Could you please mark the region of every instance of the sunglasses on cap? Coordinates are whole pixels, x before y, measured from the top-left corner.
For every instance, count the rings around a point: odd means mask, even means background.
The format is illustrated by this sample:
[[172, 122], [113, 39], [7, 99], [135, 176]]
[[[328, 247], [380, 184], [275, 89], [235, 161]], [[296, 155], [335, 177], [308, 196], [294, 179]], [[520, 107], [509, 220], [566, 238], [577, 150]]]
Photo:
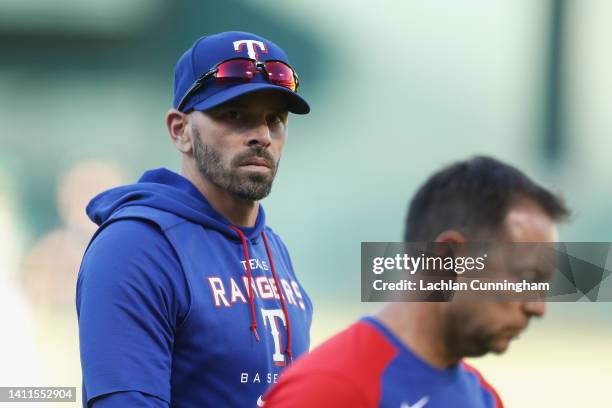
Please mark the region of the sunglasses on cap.
[[299, 83], [298, 77], [292, 67], [282, 61], [274, 60], [260, 61], [244, 58], [234, 58], [220, 62], [207, 72], [198, 78], [190, 88], [186, 92], [178, 104], [177, 110], [181, 111], [188, 99], [204, 86], [205, 81], [213, 77], [216, 79], [216, 83], [222, 85], [237, 83], [248, 82], [254, 78], [256, 73], [260, 70], [269, 83], [284, 87], [294, 92], [297, 90]]

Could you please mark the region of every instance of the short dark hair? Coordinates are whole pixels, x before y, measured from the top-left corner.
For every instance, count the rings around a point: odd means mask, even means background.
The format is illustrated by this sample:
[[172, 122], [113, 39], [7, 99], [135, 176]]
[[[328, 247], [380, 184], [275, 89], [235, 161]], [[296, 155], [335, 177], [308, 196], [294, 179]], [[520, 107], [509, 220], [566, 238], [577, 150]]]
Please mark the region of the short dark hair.
[[568, 217], [570, 213], [562, 198], [536, 183], [516, 168], [489, 157], [479, 156], [455, 163], [433, 174], [418, 191], [410, 204], [406, 221], [404, 241], [433, 241], [443, 231], [453, 229], [465, 234], [495, 233], [499, 231], [504, 220], [513, 203], [522, 198], [530, 199], [542, 207], [547, 214], [556, 222]]

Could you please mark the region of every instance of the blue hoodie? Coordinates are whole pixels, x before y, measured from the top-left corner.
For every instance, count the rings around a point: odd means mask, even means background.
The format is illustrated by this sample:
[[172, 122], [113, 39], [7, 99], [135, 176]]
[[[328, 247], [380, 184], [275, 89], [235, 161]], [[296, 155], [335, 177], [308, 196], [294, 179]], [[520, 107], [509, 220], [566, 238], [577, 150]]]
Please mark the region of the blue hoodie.
[[79, 318], [80, 346], [83, 375], [83, 403], [96, 407], [141, 406], [162, 407], [253, 407], [261, 404], [260, 397], [277, 380], [280, 373], [293, 359], [308, 350], [312, 310], [311, 301], [297, 280], [286, 248], [279, 237], [265, 223], [265, 215], [261, 205], [253, 228], [236, 227], [213, 209], [203, 196], [186, 178], [165, 169], [147, 171], [137, 183], [109, 190], [95, 197], [87, 207], [88, 216], [100, 227], [92, 239], [83, 259], [77, 283], [77, 311]]

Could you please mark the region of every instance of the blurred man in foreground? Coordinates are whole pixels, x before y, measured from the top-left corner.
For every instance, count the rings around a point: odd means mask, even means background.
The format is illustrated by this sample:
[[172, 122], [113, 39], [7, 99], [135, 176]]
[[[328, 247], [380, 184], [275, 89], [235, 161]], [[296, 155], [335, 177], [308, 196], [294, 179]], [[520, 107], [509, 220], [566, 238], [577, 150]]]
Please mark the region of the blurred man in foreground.
[[[508, 348], [509, 342], [525, 329], [531, 317], [541, 317], [546, 310], [543, 301], [525, 301], [408, 303], [391, 302], [372, 317], [366, 317], [326, 342], [287, 371], [266, 398], [266, 408], [298, 407], [489, 408], [503, 406], [496, 392], [476, 370], [462, 361], [464, 357], [480, 356], [489, 352], [502, 353]], [[558, 239], [555, 223], [569, 214], [560, 198], [535, 183], [518, 170], [493, 159], [478, 157], [471, 160], [454, 164], [433, 175], [421, 188], [413, 199], [408, 212], [404, 240], [408, 242], [424, 241], [457, 244], [464, 242], [554, 242]]]

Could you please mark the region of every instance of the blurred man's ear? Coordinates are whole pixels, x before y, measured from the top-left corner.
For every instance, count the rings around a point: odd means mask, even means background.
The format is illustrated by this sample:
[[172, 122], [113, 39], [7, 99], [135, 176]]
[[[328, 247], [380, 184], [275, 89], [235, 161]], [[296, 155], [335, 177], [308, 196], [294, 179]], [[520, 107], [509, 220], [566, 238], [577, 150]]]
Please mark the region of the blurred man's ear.
[[466, 242], [464, 235], [459, 232], [455, 230], [446, 230], [441, 233], [436, 237], [434, 246], [432, 245], [434, 253], [439, 256], [453, 256], [456, 252], [457, 244], [462, 244]]
[[464, 236], [459, 232], [455, 230], [448, 230], [444, 231], [437, 236], [434, 242], [441, 243], [453, 244], [458, 243], [464, 243], [466, 240]]
[[[466, 240], [463, 234], [455, 230], [445, 230], [436, 237], [434, 245], [432, 245], [432, 252], [436, 255], [443, 258], [451, 257], [453, 258], [460, 254], [463, 248], [458, 248], [467, 241]], [[433, 291], [428, 301], [439, 302], [450, 302], [455, 295], [455, 291], [452, 290], [448, 291]], [[452, 270], [443, 269], [438, 271], [437, 270], [438, 276], [455, 281], [457, 278], [457, 274]], [[443, 306], [440, 310], [446, 310]]]
[[185, 153], [191, 152], [192, 148], [192, 135], [189, 126], [189, 116], [186, 114], [175, 109], [170, 109], [166, 115], [166, 124], [171, 141], [180, 152]]

